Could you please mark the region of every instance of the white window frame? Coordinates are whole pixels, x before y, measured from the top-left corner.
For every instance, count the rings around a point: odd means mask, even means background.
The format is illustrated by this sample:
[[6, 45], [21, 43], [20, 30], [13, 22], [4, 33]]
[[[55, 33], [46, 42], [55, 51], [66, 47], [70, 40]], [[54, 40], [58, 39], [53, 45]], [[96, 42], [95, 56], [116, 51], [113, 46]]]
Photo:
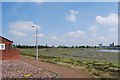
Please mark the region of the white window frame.
[[[1, 43], [0, 44], [0, 50], [5, 50], [5, 44]], [[3, 46], [3, 47], [2, 48], [2, 46]]]

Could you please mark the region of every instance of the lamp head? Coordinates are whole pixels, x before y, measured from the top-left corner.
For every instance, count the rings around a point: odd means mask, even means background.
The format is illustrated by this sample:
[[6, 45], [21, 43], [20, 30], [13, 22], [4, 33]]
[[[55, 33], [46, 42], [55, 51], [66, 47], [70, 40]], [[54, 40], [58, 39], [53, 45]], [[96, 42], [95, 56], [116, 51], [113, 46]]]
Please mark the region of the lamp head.
[[34, 27], [36, 26], [32, 26], [30, 27]]

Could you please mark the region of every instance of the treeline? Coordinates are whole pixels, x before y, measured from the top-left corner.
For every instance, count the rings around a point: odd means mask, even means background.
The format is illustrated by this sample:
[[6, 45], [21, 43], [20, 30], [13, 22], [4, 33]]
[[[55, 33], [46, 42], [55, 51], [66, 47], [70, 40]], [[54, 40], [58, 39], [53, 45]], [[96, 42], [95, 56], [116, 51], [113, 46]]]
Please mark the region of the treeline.
[[[89, 45], [85, 46], [68, 46], [60, 45], [56, 47], [54, 45], [52, 46], [48, 46], [47, 44], [45, 45], [38, 45], [38, 48], [99, 48], [96, 46], [87, 46]], [[23, 45], [19, 45], [21, 44], [17, 45], [13, 45], [14, 48], [36, 48], [36, 46]]]

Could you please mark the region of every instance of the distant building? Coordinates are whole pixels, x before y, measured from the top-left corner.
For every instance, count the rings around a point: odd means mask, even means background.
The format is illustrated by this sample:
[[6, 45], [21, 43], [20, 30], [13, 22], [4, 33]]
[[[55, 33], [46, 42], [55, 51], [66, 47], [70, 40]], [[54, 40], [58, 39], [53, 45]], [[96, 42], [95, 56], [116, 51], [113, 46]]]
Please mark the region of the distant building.
[[114, 43], [110, 44], [109, 43], [109, 48], [114, 48]]
[[99, 48], [102, 48], [103, 47], [102, 44], [99, 44]]
[[112, 43], [112, 47], [114, 47], [114, 43]]

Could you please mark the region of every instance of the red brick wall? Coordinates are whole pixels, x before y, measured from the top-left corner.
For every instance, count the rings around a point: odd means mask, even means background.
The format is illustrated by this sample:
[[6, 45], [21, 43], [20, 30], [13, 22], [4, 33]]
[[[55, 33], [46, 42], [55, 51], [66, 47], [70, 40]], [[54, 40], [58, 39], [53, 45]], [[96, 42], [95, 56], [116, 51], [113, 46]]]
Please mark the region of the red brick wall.
[[13, 49], [9, 50], [4, 50], [0, 51], [0, 55], [2, 57], [0, 59], [5, 60], [15, 60], [20, 59], [20, 50], [16, 49], [11, 50]]
[[11, 49], [11, 44], [5, 44], [5, 50], [7, 50]]

